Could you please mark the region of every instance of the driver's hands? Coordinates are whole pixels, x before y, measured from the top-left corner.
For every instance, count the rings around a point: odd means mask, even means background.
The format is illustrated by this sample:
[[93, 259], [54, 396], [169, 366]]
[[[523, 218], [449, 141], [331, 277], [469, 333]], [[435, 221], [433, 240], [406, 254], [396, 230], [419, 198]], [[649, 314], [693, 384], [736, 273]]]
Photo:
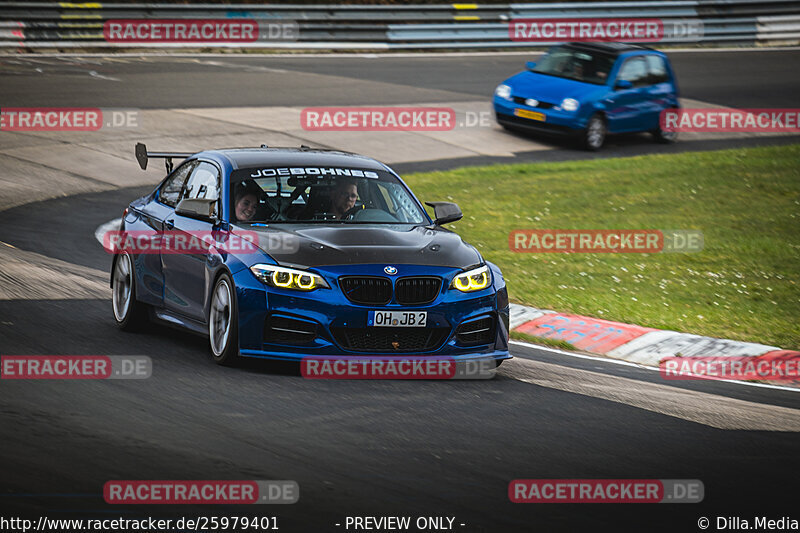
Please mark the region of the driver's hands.
[[363, 205], [357, 205], [351, 208], [343, 214], [341, 220], [352, 220], [355, 216], [356, 213], [366, 208], [366, 205], [362, 204]]

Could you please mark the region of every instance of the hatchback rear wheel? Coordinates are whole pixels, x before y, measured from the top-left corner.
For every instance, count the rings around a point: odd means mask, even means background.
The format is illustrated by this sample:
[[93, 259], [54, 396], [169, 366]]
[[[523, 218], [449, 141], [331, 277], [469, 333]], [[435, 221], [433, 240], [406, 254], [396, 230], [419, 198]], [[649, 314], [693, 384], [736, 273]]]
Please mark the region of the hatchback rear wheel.
[[655, 141], [661, 143], [666, 144], [670, 144], [676, 142], [678, 138], [678, 131], [669, 131], [663, 130], [659, 120], [659, 125], [656, 129], [651, 131]]

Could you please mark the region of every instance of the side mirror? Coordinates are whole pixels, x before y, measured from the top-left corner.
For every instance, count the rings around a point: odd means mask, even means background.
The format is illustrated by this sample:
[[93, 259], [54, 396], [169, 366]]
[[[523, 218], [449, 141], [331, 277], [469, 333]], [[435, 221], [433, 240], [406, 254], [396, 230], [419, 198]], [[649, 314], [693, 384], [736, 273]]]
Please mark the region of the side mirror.
[[217, 201], [216, 199], [197, 199], [185, 198], [176, 206], [176, 214], [183, 216], [209, 221], [213, 221], [216, 217], [215, 209]]
[[526, 69], [532, 71], [536, 66], [536, 62], [529, 61], [524, 65], [526, 65]]
[[460, 220], [464, 215], [457, 204], [449, 202], [426, 202], [426, 204], [434, 209], [435, 221], [436, 226]]
[[618, 80], [615, 85], [616, 90], [617, 89], [624, 90], [630, 89], [634, 86], [633, 85], [630, 81], [626, 80]]

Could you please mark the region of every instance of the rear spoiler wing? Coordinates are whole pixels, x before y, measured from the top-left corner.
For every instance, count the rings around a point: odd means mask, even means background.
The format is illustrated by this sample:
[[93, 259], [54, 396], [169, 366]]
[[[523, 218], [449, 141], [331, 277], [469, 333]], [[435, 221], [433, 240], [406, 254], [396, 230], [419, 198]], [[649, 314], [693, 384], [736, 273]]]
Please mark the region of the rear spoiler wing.
[[142, 170], [146, 170], [149, 158], [161, 158], [165, 159], [165, 165], [167, 173], [171, 173], [173, 168], [172, 158], [186, 159], [194, 153], [182, 152], [148, 152], [145, 144], [141, 143], [137, 143], [135, 147], [135, 156]]

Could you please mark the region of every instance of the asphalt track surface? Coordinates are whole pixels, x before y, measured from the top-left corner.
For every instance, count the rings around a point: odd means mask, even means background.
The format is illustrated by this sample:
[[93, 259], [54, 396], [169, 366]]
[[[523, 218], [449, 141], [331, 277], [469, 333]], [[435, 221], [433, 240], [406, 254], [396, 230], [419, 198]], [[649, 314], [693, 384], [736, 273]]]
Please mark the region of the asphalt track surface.
[[[0, 516], [43, 515], [69, 518], [224, 515], [279, 516], [281, 531], [342, 531], [345, 516], [452, 516], [458, 531], [696, 531], [699, 517], [771, 517], [796, 516], [800, 439], [796, 431], [724, 429], [664, 413], [668, 405], [646, 409], [584, 393], [564, 391], [586, 378], [614, 383], [620, 379], [645, 396], [657, 387], [700, 394], [711, 412], [723, 418], [726, 399], [798, 411], [799, 393], [724, 383], [662, 381], [654, 371], [516, 346], [495, 380], [453, 382], [304, 380], [294, 368], [256, 363], [233, 369], [213, 365], [204, 339], [159, 325], [142, 334], [120, 333], [113, 324], [109, 299], [0, 300], [0, 354], [149, 355], [154, 361], [153, 377], [142, 381], [0, 381]], [[311, 94], [323, 105], [386, 103], [385, 95], [342, 94], [342, 90], [303, 87], [291, 94], [280, 88], [258, 87], [260, 73], [161, 58], [114, 66], [142, 71], [117, 92], [93, 93], [92, 80], [83, 73], [39, 79], [32, 73], [1, 71], [0, 98], [4, 105], [113, 106], [155, 107], [295, 104]], [[147, 188], [130, 188], [45, 201], [0, 212], [0, 241], [16, 248], [106, 272], [111, 260], [92, 236], [96, 226], [119, 216], [122, 206]], [[741, 54], [682, 54], [675, 57], [685, 96], [741, 107], [798, 107], [800, 74], [788, 65], [797, 64], [798, 52], [749, 52]], [[485, 94], [523, 59], [519, 57], [480, 58], [236, 58], [233, 63], [256, 63], [283, 70], [332, 71], [408, 85], [411, 103], [415, 87], [434, 87], [468, 95]], [[300, 502], [290, 506], [109, 506], [102, 499], [102, 485], [111, 479], [291, 479], [300, 483]], [[511, 504], [507, 495], [509, 481], [520, 478], [701, 479], [706, 495], [701, 504]], [[531, 382], [556, 368], [563, 383], [542, 384]]]
[[[426, 101], [435, 102], [438, 96], [431, 91], [440, 91], [438, 101], [473, 100], [477, 97], [489, 98], [499, 82], [524, 68], [525, 61], [538, 56], [514, 55], [473, 55], [450, 57], [393, 57], [389, 56], [311, 57], [262, 56], [107, 58], [0, 57], [3, 81], [0, 85], [0, 102], [9, 107], [39, 106], [44, 100], [54, 106], [123, 107], [151, 109], [193, 107], [328, 105], [387, 105], [419, 102], [420, 91], [425, 90]], [[781, 51], [709, 52], [677, 52], [670, 55], [678, 79], [682, 97], [738, 108], [787, 108], [800, 106], [800, 72], [796, 67], [800, 62], [800, 50]], [[387, 90], [377, 91], [371, 86], [361, 90], [354, 84], [319, 84], [297, 77], [297, 73], [319, 74], [392, 84]], [[101, 77], [123, 79], [124, 83], [112, 84], [112, 90], [93, 90], [89, 72], [95, 72], [95, 85], [100, 85]]]

